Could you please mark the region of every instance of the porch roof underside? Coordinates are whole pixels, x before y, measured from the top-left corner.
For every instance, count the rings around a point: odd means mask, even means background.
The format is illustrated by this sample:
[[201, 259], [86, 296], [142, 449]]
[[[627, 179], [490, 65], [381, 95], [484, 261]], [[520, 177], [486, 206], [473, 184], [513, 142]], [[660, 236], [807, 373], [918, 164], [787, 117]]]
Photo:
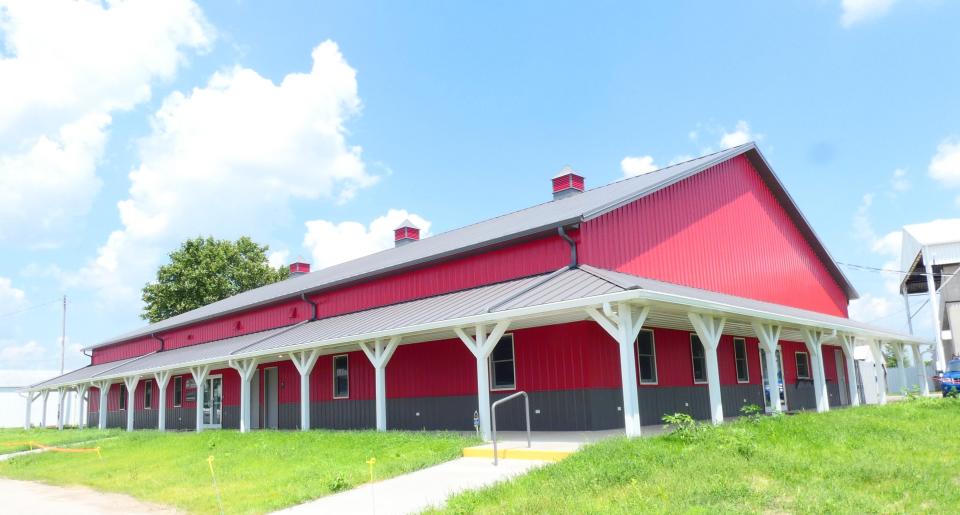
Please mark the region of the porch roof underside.
[[166, 370], [184, 370], [193, 365], [224, 364], [233, 359], [257, 358], [262, 362], [275, 361], [294, 351], [318, 348], [325, 354], [356, 350], [358, 342], [401, 335], [403, 345], [454, 337], [453, 327], [472, 328], [475, 324], [511, 319], [510, 330], [590, 319], [583, 308], [609, 302], [625, 301], [652, 306], [645, 325], [670, 329], [693, 330], [686, 313], [690, 310], [727, 317], [724, 334], [753, 337], [752, 320], [765, 320], [783, 325], [782, 340], [802, 341], [801, 327], [814, 327], [871, 338], [926, 344], [923, 340], [840, 317], [640, 277], [623, 273], [583, 265], [574, 269], [565, 268], [555, 272], [367, 310], [176, 349], [153, 353], [123, 361], [87, 367], [33, 386], [30, 389], [42, 389]]

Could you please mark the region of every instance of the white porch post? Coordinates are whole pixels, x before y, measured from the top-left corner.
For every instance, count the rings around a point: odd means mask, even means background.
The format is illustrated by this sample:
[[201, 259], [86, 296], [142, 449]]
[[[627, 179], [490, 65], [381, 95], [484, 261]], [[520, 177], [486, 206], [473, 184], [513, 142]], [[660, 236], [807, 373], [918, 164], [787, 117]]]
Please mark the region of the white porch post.
[[761, 347], [765, 352], [765, 360], [766, 380], [769, 387], [769, 393], [771, 406], [771, 410], [775, 413], [782, 413], [779, 391], [778, 365], [776, 355], [780, 335], [782, 331], [782, 326], [756, 321], [751, 324], [758, 339]]
[[104, 430], [107, 426], [108, 396], [111, 383], [107, 381], [101, 381], [97, 386], [99, 393], [98, 418], [98, 429]]
[[708, 382], [709, 396], [711, 408], [711, 418], [714, 425], [721, 424], [724, 418], [718, 365], [717, 350], [725, 323], [725, 318], [689, 312], [688, 316], [704, 348]]
[[65, 400], [66, 394], [66, 390], [63, 388], [58, 388], [58, 404], [57, 427], [58, 430], [63, 430], [65, 422], [66, 416], [65, 407], [66, 409], [66, 404]]
[[856, 406], [860, 404], [860, 399], [858, 386], [857, 382], [854, 353], [855, 347], [855, 336], [850, 334], [841, 334], [840, 339], [842, 350], [844, 354], [848, 377], [847, 381], [851, 406]]
[[306, 431], [310, 429], [310, 374], [319, 356], [319, 349], [313, 349], [291, 353], [291, 359], [300, 374], [301, 430]]
[[129, 432], [134, 430], [135, 397], [135, 391], [140, 379], [139, 375], [124, 377], [124, 386], [127, 391], [127, 404], [126, 408], [127, 414], [127, 431]]
[[868, 342], [876, 367], [875, 369], [879, 395], [878, 402], [881, 404], [886, 404], [887, 400], [887, 388], [885, 374], [885, 358], [880, 347], [880, 341], [871, 338]]
[[829, 411], [829, 400], [824, 370], [822, 345], [829, 338], [828, 334], [821, 330], [815, 329], [803, 329], [804, 342], [809, 353], [811, 361], [811, 365], [814, 383], [816, 406], [816, 410], [819, 412]]
[[48, 390], [42, 390], [42, 407], [40, 427], [44, 429], [47, 427], [47, 410], [48, 399], [50, 391]]
[[158, 431], [165, 431], [166, 405], [166, 393], [170, 378], [171, 378], [171, 371], [167, 370], [154, 373], [154, 379], [156, 380], [158, 387]]
[[929, 301], [930, 311], [932, 316], [936, 362], [936, 370], [941, 371], [946, 371], [946, 359], [943, 344], [941, 337], [941, 326], [938, 293], [936, 289], [933, 270], [932, 256], [928, 253], [926, 247], [922, 251], [922, 256], [925, 266], [926, 278], [929, 296]]
[[919, 385], [921, 394], [926, 395], [930, 394], [926, 369], [918, 343], [911, 346], [913, 351], [914, 363], [917, 370]]
[[250, 359], [232, 360], [229, 361], [229, 366], [237, 371], [240, 377], [240, 432], [244, 433], [249, 431], [251, 427], [250, 400], [251, 388], [251, 379], [257, 371], [258, 361], [255, 357]]
[[649, 307], [638, 307], [621, 301], [618, 305], [615, 316], [609, 304], [605, 305], [602, 313], [594, 307], [587, 308], [587, 313], [618, 343], [622, 387], [625, 434], [629, 437], [636, 437], [641, 436], [641, 425], [637, 379], [637, 371], [636, 350], [634, 344], [649, 313]]
[[204, 384], [210, 371], [210, 365], [191, 367], [189, 370], [196, 384], [196, 432], [202, 432], [204, 425], [203, 419], [204, 389]]
[[78, 418], [78, 429], [84, 429], [87, 424], [87, 416], [89, 401], [88, 403], [87, 396], [90, 385], [88, 384], [77, 385], [77, 394], [78, 400], [77, 404]]
[[475, 325], [475, 337], [470, 337], [461, 327], [453, 328], [456, 334], [476, 358], [479, 426], [481, 437], [486, 441], [491, 440], [490, 403], [490, 396], [489, 369], [487, 359], [509, 326], [510, 320], [504, 320], [496, 323], [488, 333], [488, 325], [480, 324]]
[[901, 393], [908, 391], [906, 373], [904, 367], [904, 346], [902, 342], [895, 342], [891, 344], [896, 355], [898, 374], [901, 386]]
[[376, 401], [376, 430], [385, 432], [387, 424], [385, 370], [388, 363], [400, 342], [401, 338], [398, 336], [394, 336], [384, 345], [384, 341], [379, 339], [374, 341], [373, 349], [372, 350], [366, 342], [359, 342], [360, 347], [368, 358], [375, 369]]
[[26, 408], [24, 426], [24, 430], [30, 430], [32, 421], [31, 416], [32, 405], [35, 400], [40, 396], [40, 392], [28, 391], [25, 396], [26, 404]]

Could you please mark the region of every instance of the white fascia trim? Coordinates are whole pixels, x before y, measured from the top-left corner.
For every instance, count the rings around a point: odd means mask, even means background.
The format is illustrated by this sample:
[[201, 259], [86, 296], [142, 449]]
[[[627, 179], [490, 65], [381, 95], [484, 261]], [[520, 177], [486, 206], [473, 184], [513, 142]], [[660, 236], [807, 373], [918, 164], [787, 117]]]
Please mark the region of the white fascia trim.
[[552, 312], [576, 311], [587, 307], [619, 302], [638, 301], [642, 304], [659, 303], [684, 306], [706, 314], [729, 315], [739, 315], [751, 320], [773, 321], [792, 328], [814, 327], [841, 333], [853, 334], [868, 339], [889, 340], [927, 345], [933, 344], [923, 339], [900, 334], [865, 330], [857, 327], [774, 313], [679, 295], [640, 289], [632, 289], [624, 291], [545, 304], [426, 323], [412, 326], [341, 337], [320, 342], [311, 342], [279, 348], [237, 354], [182, 363], [172, 367], [151, 368], [131, 371], [123, 374], [97, 376], [65, 385], [70, 385], [88, 382], [117, 379], [132, 375], [152, 373], [163, 370], [180, 371], [195, 366], [220, 364], [229, 359], [259, 358], [308, 349], [339, 346], [395, 336], [412, 336], [457, 327], [469, 327], [479, 324], [487, 324], [505, 320], [525, 319]]

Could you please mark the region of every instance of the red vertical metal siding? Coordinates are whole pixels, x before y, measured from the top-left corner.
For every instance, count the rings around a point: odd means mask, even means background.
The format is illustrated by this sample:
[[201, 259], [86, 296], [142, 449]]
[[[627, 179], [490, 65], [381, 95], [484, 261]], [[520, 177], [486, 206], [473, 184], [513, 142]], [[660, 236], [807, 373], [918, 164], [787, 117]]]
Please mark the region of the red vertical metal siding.
[[91, 364], [98, 364], [130, 358], [146, 354], [154, 351], [159, 348], [159, 341], [148, 336], [122, 343], [98, 349], [93, 349], [91, 360]]
[[87, 412], [95, 412], [99, 410], [99, 388], [92, 387], [88, 391]]
[[452, 396], [476, 394], [476, 359], [459, 339], [451, 339], [408, 345], [400, 345], [386, 368], [386, 380], [387, 394], [388, 398], [400, 398], [438, 396]]
[[[348, 400], [368, 400], [375, 399], [375, 371], [369, 360], [364, 353], [360, 352], [343, 353], [348, 356]], [[342, 354], [336, 355], [325, 355], [320, 357], [311, 374], [311, 401], [316, 402], [336, 400], [333, 397], [333, 358]]]
[[747, 159], [739, 156], [581, 225], [581, 262], [669, 282], [840, 316], [847, 316], [847, 296]]
[[[799, 342], [785, 341], [780, 341], [780, 348], [782, 360], [783, 374], [783, 380], [784, 384], [795, 384], [797, 381], [796, 352], [801, 352], [808, 353], [805, 344]], [[809, 364], [809, 355], [808, 357], [808, 366]]]

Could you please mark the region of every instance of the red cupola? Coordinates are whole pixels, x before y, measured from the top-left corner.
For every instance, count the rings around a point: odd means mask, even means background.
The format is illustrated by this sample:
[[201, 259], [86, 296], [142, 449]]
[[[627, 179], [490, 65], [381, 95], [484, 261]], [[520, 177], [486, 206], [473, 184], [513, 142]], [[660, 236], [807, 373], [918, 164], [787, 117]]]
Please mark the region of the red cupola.
[[584, 177], [576, 172], [570, 166], [566, 166], [552, 179], [553, 195], [554, 200], [562, 199], [583, 192], [585, 188], [585, 181]]
[[420, 240], [420, 229], [408, 219], [405, 219], [400, 226], [395, 229], [395, 246], [397, 247]]

